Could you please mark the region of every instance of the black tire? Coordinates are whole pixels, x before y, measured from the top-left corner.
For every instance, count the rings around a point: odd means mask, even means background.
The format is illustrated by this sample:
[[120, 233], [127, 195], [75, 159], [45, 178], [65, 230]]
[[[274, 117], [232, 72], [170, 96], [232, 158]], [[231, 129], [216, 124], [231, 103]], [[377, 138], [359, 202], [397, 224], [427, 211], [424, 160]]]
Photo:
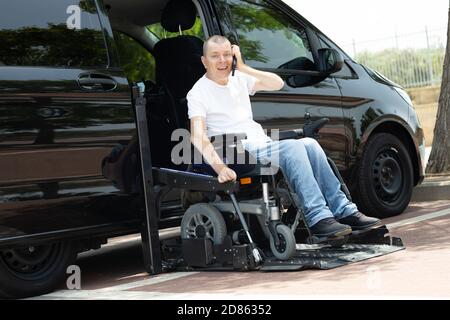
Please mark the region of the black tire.
[[203, 238], [207, 238], [212, 240], [214, 244], [222, 244], [227, 234], [226, 224], [221, 212], [216, 208], [206, 203], [199, 203], [189, 207], [182, 218], [181, 227], [181, 239]]
[[48, 293], [55, 289], [57, 285], [63, 281], [66, 275], [67, 267], [75, 261], [77, 253], [72, 243], [66, 242], [52, 244], [39, 246], [29, 246], [19, 249], [6, 249], [0, 251], [0, 297], [8, 299], [29, 297]]
[[370, 138], [365, 148], [360, 163], [357, 179], [356, 201], [360, 211], [367, 215], [380, 218], [384, 218], [394, 216], [402, 213], [408, 205], [411, 199], [413, 187], [413, 168], [409, 153], [406, 148], [400, 140], [392, 134], [384, 133], [379, 133]]
[[296, 240], [294, 235], [292, 231], [288, 226], [282, 224], [278, 224], [276, 228], [277, 232], [280, 242], [279, 246], [276, 246], [274, 241], [271, 236], [270, 243], [270, 247], [272, 252], [277, 259], [282, 260], [287, 260], [295, 254], [296, 250]]

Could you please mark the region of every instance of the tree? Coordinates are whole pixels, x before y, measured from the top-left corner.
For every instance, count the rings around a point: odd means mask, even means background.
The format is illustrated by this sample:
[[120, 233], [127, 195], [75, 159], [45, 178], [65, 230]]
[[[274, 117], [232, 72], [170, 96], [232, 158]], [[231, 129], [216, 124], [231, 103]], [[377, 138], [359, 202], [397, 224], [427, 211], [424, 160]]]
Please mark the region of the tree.
[[450, 172], [450, 5], [449, 8], [449, 16], [446, 53], [444, 61], [443, 74], [437, 114], [434, 135], [434, 139], [431, 152], [430, 157], [426, 171], [428, 173], [437, 173]]

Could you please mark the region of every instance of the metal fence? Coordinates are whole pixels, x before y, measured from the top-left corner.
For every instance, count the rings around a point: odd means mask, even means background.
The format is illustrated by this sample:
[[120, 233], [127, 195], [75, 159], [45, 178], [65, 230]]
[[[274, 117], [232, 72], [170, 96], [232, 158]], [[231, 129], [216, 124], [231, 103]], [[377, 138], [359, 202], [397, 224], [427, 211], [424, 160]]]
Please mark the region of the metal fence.
[[441, 81], [444, 61], [446, 41], [446, 34], [447, 28], [436, 29], [432, 30], [426, 29], [421, 32], [399, 35], [380, 39], [356, 42], [343, 46], [343, 48], [349, 54], [353, 53], [353, 58], [359, 62], [376, 70], [388, 78], [406, 88], [439, 85]]

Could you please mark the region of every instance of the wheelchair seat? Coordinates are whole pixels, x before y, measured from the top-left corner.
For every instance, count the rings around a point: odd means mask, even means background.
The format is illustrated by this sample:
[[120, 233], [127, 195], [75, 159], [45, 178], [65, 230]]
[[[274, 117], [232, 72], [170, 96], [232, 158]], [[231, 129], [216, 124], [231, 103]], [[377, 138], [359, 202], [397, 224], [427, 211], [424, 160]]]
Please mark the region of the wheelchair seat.
[[[237, 178], [260, 177], [264, 171], [271, 167], [270, 162], [264, 163], [255, 159], [251, 154], [246, 151], [242, 145], [241, 140], [246, 139], [246, 133], [230, 133], [210, 137], [210, 140], [219, 156], [222, 156], [224, 163], [231, 169], [236, 172]], [[205, 163], [196, 164], [192, 161], [193, 165], [188, 169], [194, 172], [214, 176], [218, 176], [209, 164]]]

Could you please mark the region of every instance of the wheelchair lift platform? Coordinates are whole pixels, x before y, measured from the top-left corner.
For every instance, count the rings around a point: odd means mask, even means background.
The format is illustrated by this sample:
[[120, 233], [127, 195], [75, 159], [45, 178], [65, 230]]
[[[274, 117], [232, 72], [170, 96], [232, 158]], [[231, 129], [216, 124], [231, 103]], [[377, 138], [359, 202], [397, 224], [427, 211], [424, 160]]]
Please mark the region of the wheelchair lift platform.
[[[254, 262], [251, 250], [249, 245], [233, 245], [228, 237], [222, 245], [213, 245], [211, 241], [206, 239], [188, 239], [182, 240], [181, 252], [182, 258], [166, 259], [163, 264], [167, 271], [249, 271], [253, 270], [266, 272], [285, 271], [297, 271], [309, 269], [319, 269], [326, 270], [377, 257], [405, 249], [401, 239], [389, 236], [387, 226], [382, 226], [360, 235], [352, 236], [346, 245], [334, 246], [325, 244], [317, 245], [298, 244], [296, 254], [288, 260], [280, 260], [264, 254], [265, 260], [258, 265]], [[174, 246], [169, 245], [172, 249], [172, 255]]]

